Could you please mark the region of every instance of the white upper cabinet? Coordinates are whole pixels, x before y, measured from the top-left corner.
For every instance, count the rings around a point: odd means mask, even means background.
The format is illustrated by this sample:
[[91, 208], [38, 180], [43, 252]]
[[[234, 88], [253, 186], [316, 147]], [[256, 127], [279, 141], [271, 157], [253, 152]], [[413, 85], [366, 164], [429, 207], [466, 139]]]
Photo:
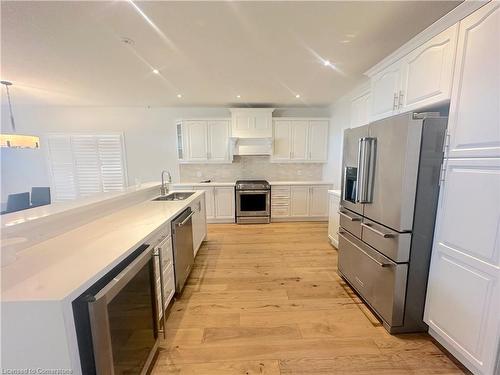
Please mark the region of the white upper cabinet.
[[299, 161], [308, 159], [308, 143], [309, 125], [309, 121], [303, 121], [300, 120], [296, 121], [292, 121], [291, 132], [291, 160]]
[[458, 24], [451, 27], [408, 54], [402, 61], [402, 83], [398, 99], [400, 108], [404, 111], [420, 108], [449, 99], [451, 94], [452, 77], [455, 58], [455, 53], [458, 31]]
[[231, 162], [229, 151], [230, 125], [230, 120], [185, 120], [177, 124], [177, 151], [180, 163], [227, 163]]
[[371, 80], [371, 110], [370, 121], [373, 121], [390, 116], [396, 112], [398, 103], [401, 80], [401, 63], [398, 61], [374, 76]]
[[500, 156], [500, 2], [492, 1], [468, 17], [461, 21], [460, 26], [457, 51], [457, 60], [454, 73], [453, 86], [450, 108], [449, 127], [450, 139], [448, 151], [448, 157], [483, 157]]
[[185, 123], [186, 135], [187, 159], [191, 161], [208, 161], [208, 142], [207, 121], [186, 121]]
[[308, 139], [309, 147], [308, 160], [315, 162], [327, 162], [328, 146], [328, 141], [329, 121], [314, 120], [310, 121], [309, 128], [309, 135]]
[[217, 120], [213, 121], [208, 121], [208, 128], [209, 150], [209, 159], [215, 161], [227, 161], [229, 158], [229, 122], [222, 120]]
[[236, 108], [231, 109], [232, 117], [232, 136], [239, 138], [268, 138], [272, 137], [272, 116], [273, 108]]
[[326, 162], [328, 151], [328, 141], [329, 121], [325, 119], [298, 119], [285, 118], [274, 120], [274, 146], [271, 161], [276, 162], [317, 162], [319, 163]]
[[291, 143], [290, 141], [291, 137], [290, 133], [291, 129], [291, 121], [287, 120], [274, 120], [273, 139], [274, 143], [273, 148], [273, 159], [277, 161], [284, 160], [289, 160], [291, 156]]
[[361, 95], [353, 99], [351, 105], [351, 128], [367, 125], [369, 121], [371, 101], [371, 97], [370, 92], [366, 92]]
[[375, 121], [399, 113], [426, 107], [430, 105], [442, 102], [450, 99], [453, 69], [455, 58], [458, 25], [454, 25], [431, 39], [408, 54], [371, 77], [371, 106], [370, 121]]

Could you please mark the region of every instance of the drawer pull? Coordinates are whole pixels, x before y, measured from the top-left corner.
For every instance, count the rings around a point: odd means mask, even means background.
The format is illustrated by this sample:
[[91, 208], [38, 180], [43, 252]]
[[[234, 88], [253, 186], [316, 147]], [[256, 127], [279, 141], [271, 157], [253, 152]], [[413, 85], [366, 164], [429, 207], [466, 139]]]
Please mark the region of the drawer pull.
[[360, 218], [352, 217], [341, 211], [338, 211], [338, 213], [342, 216], [346, 218], [350, 221], [358, 221], [362, 220]]
[[366, 256], [371, 260], [377, 264], [381, 267], [390, 267], [394, 265], [391, 263], [383, 263], [379, 261], [370, 255], [369, 254], [354, 243], [351, 241], [346, 237], [339, 231], [339, 236], [340, 236], [344, 239], [350, 243]]
[[378, 235], [384, 238], [390, 238], [394, 237], [393, 234], [388, 233], [384, 233], [372, 227], [371, 224], [363, 223], [361, 223], [361, 226], [368, 229]]

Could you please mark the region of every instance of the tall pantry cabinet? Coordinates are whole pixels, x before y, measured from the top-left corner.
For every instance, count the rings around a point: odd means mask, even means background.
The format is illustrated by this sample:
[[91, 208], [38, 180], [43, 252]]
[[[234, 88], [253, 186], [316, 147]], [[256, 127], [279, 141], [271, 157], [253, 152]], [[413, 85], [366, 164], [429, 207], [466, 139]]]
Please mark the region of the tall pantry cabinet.
[[441, 178], [441, 187], [430, 270], [426, 307], [424, 318], [428, 325], [430, 334], [465, 364], [475, 374], [499, 374], [500, 305], [500, 2], [492, 1], [470, 15], [459, 23], [457, 54], [454, 70], [445, 158]]

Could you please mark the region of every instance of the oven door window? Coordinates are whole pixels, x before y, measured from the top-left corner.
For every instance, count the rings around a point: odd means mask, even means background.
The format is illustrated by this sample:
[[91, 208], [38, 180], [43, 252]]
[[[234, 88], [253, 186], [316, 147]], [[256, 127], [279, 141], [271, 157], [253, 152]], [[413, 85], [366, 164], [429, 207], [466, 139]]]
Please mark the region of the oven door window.
[[109, 324], [112, 347], [114, 374], [139, 374], [146, 363], [149, 355], [156, 342], [156, 329], [154, 319], [154, 307], [151, 274], [152, 266], [151, 261], [144, 265], [141, 269], [113, 299], [107, 305], [109, 320]]
[[267, 211], [267, 195], [264, 193], [258, 193], [254, 194], [242, 193], [240, 196], [240, 211], [245, 212]]

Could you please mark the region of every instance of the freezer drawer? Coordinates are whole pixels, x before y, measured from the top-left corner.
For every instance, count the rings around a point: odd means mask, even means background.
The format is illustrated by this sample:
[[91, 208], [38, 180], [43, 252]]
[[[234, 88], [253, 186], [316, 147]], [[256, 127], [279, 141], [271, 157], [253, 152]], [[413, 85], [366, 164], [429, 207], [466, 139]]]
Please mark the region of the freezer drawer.
[[409, 257], [411, 241], [411, 233], [400, 233], [392, 230], [384, 226], [365, 218], [360, 225], [362, 230], [361, 238], [363, 241], [394, 261], [398, 263], [409, 262]]
[[345, 277], [349, 283], [377, 313], [388, 326], [399, 326], [403, 324], [404, 309], [408, 264], [397, 264], [345, 231], [340, 230], [339, 237], [338, 269], [341, 275]]
[[340, 206], [339, 211], [340, 222], [340, 226], [359, 238], [361, 238], [362, 229], [361, 228], [362, 216], [359, 215], [351, 211], [344, 208], [344, 207]]

